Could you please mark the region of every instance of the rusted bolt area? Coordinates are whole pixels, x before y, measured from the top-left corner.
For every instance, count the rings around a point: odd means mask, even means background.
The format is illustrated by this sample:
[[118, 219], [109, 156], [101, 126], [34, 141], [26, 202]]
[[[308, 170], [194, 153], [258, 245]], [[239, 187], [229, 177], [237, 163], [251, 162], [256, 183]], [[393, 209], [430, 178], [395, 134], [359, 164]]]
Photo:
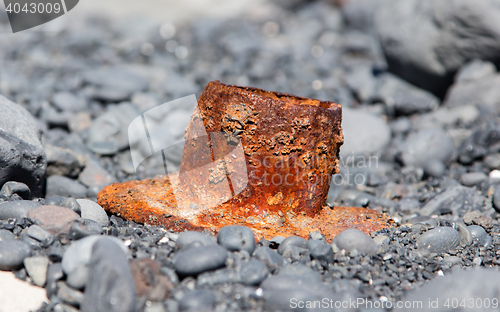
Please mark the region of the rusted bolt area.
[[309, 99], [281, 93], [252, 88], [225, 85], [217, 81], [208, 84], [198, 100], [198, 108], [193, 115], [186, 131], [186, 138], [181, 167], [178, 174], [141, 181], [132, 181], [108, 186], [98, 194], [98, 201], [106, 210], [136, 222], [160, 225], [179, 231], [185, 229], [207, 229], [215, 233], [221, 227], [234, 224], [244, 225], [252, 228], [258, 237], [270, 238], [277, 235], [287, 236], [292, 235], [306, 236], [312, 231], [319, 230], [330, 240], [344, 228], [356, 228], [369, 232], [389, 226], [388, 218], [378, 212], [363, 208], [336, 207], [332, 209], [324, 205], [327, 196], [332, 174], [337, 173], [339, 168], [339, 151], [343, 141], [341, 125], [341, 105], [332, 102]]

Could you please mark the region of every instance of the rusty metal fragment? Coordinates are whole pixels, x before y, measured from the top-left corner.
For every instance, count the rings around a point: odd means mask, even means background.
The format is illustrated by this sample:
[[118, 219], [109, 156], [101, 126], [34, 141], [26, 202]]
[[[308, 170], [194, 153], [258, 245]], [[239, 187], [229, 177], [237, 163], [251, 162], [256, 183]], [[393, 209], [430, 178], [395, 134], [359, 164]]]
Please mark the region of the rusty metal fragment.
[[287, 236], [294, 235], [306, 237], [310, 232], [319, 230], [330, 240], [344, 228], [357, 228], [368, 233], [391, 225], [386, 216], [370, 209], [342, 207], [328, 208], [325, 204], [332, 175], [339, 170], [339, 149], [343, 142], [341, 123], [341, 105], [332, 102], [309, 99], [281, 93], [252, 88], [225, 85], [216, 81], [208, 84], [198, 100], [198, 108], [192, 116], [186, 132], [182, 163], [178, 174], [140, 181], [132, 181], [108, 186], [98, 194], [98, 201], [106, 210], [136, 222], [160, 225], [179, 231], [186, 229], [200, 230], [205, 229], [215, 233], [223, 226], [236, 224], [251, 227], [258, 237], [271, 238], [277, 235]]

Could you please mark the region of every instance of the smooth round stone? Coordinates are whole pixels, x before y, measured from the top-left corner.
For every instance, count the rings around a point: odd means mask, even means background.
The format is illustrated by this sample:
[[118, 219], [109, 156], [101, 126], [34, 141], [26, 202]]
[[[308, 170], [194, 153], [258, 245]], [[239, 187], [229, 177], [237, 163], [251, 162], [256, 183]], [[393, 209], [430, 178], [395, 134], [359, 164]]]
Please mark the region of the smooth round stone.
[[0, 195], [4, 195], [8, 197], [13, 196], [11, 195], [15, 194], [19, 195], [22, 199], [27, 200], [31, 199], [31, 192], [29, 188], [26, 184], [20, 182], [10, 181], [9, 181], [4, 184], [0, 190]]
[[331, 245], [324, 243], [319, 245], [311, 251], [311, 258], [330, 263], [334, 263], [334, 253]]
[[81, 216], [82, 218], [91, 220], [96, 222], [103, 226], [107, 226], [109, 223], [109, 219], [107, 215], [105, 210], [98, 204], [90, 200], [86, 199], [75, 199], [80, 206], [81, 210]]
[[465, 186], [474, 186], [487, 179], [488, 177], [485, 173], [481, 172], [469, 172], [471, 173], [466, 173], [461, 176], [460, 179], [461, 183]]
[[25, 200], [19, 200], [17, 201], [13, 201], [7, 202], [0, 204], [0, 220], [6, 220], [12, 218], [19, 219], [27, 217], [27, 213], [31, 210], [41, 206], [41, 204], [37, 202]]
[[212, 238], [206, 235], [199, 232], [191, 231], [187, 231], [179, 234], [177, 238], [176, 243], [180, 248], [183, 248], [194, 243], [198, 243], [201, 246], [206, 246], [215, 245], [216, 243]]
[[253, 255], [254, 258], [261, 261], [269, 267], [272, 268], [278, 268], [283, 265], [284, 259], [281, 255], [274, 250], [273, 250], [268, 247], [261, 246], [256, 248]]
[[89, 273], [85, 289], [85, 294], [81, 306], [81, 312], [107, 311], [112, 312], [130, 312], [135, 311], [135, 293], [136, 289], [130, 266], [127, 257], [127, 251], [123, 250], [123, 243], [116, 245], [116, 238], [105, 236], [99, 238], [92, 247], [92, 254], [91, 261], [88, 265], [89, 269]]
[[42, 288], [46, 283], [49, 261], [48, 257], [38, 256], [36, 257], [28, 257], [24, 259], [24, 265], [26, 269], [27, 273], [32, 279], [34, 284]]
[[181, 311], [203, 311], [207, 310], [209, 311], [215, 308], [216, 301], [216, 297], [213, 291], [205, 289], [195, 290], [187, 291], [178, 302], [179, 302], [179, 307]]
[[16, 240], [16, 239], [15, 235], [11, 232], [7, 230], [0, 230], [0, 243], [3, 242], [8, 241], [12, 241]]
[[299, 248], [307, 249], [307, 242], [304, 238], [297, 236], [291, 236], [284, 239], [279, 246], [277, 250], [279, 254], [283, 255], [284, 251], [290, 246], [301, 247]]
[[484, 248], [486, 248], [492, 245], [493, 241], [491, 236], [487, 235], [482, 237], [479, 239], [479, 245]]
[[251, 254], [255, 250], [256, 246], [255, 238], [253, 231], [249, 228], [244, 226], [234, 225], [232, 226], [227, 226], [220, 229], [217, 236], [217, 243], [230, 251], [239, 251], [244, 250]]
[[484, 228], [478, 225], [471, 225], [467, 227], [467, 228], [470, 233], [472, 240], [476, 239], [477, 238], [481, 238], [487, 235], [487, 233]]
[[211, 271], [223, 267], [228, 256], [227, 250], [223, 247], [216, 245], [212, 245], [210, 246], [206, 246], [190, 248], [186, 250], [182, 250], [178, 252], [174, 259], [174, 268], [179, 275], [186, 276], [198, 275], [199, 274], [207, 271]]
[[53, 175], [47, 178], [47, 187], [46, 185], [47, 190], [46, 192], [49, 197], [53, 195], [57, 195], [67, 197], [82, 198], [86, 196], [87, 192], [87, 188], [83, 185], [77, 181], [64, 176]]
[[[103, 236], [93, 235], [81, 239], [71, 244], [64, 253], [62, 260], [62, 268], [67, 276], [67, 283], [71, 286], [77, 289], [80, 289], [84, 287], [87, 280], [89, 268], [87, 266], [89, 263], [92, 256], [92, 249], [95, 242]], [[126, 254], [128, 250], [120, 239], [113, 237], [107, 237], [113, 240]]]
[[438, 227], [423, 234], [416, 240], [417, 248], [426, 250], [437, 253], [444, 252], [455, 248], [459, 245], [460, 241], [460, 234], [454, 229], [450, 227]]
[[76, 199], [70, 197], [66, 197], [55, 195], [48, 197], [45, 201], [45, 205], [53, 205], [60, 206], [72, 209], [74, 211], [80, 215], [81, 215], [81, 210], [80, 206], [76, 200]]
[[265, 264], [260, 261], [252, 259], [243, 265], [239, 274], [240, 278], [239, 279], [241, 283], [248, 285], [259, 285], [267, 276], [269, 272]]
[[424, 173], [425, 175], [430, 177], [439, 178], [445, 175], [446, 171], [446, 167], [443, 163], [443, 162], [437, 159], [432, 159], [427, 161], [426, 161], [423, 166]]
[[37, 241], [41, 242], [45, 240], [50, 238], [53, 235], [51, 234], [39, 226], [37, 225], [31, 225], [26, 232], [27, 235], [32, 238], [37, 240]]
[[72, 240], [77, 240], [84, 237], [92, 235], [99, 235], [103, 233], [103, 229], [101, 225], [94, 221], [90, 220], [83, 220], [83, 223], [78, 222], [74, 222], [71, 226], [68, 232], [68, 238]]
[[338, 234], [332, 241], [332, 246], [334, 250], [338, 249], [342, 250], [343, 249], [349, 252], [353, 252], [355, 250], [360, 253], [371, 254], [376, 253], [379, 247], [375, 241], [369, 236], [363, 232], [359, 230], [355, 229], [347, 229]]
[[114, 141], [99, 141], [97, 142], [91, 142], [88, 144], [88, 148], [93, 152], [97, 154], [104, 155], [112, 155], [116, 154], [119, 150], [118, 142]]
[[455, 229], [459, 232], [460, 236], [460, 245], [463, 246], [467, 246], [471, 244], [473, 239], [471, 234], [469, 231], [467, 226], [462, 222], [455, 222]]
[[308, 240], [307, 243], [307, 248], [311, 251], [318, 246], [322, 244], [326, 244], [326, 242], [321, 240]]
[[31, 256], [32, 251], [29, 245], [23, 242], [19, 241], [4, 241], [0, 243], [0, 270], [15, 270], [21, 268], [23, 264], [24, 259]]
[[500, 212], [500, 185], [497, 185], [494, 190], [493, 197], [493, 206], [497, 212]]

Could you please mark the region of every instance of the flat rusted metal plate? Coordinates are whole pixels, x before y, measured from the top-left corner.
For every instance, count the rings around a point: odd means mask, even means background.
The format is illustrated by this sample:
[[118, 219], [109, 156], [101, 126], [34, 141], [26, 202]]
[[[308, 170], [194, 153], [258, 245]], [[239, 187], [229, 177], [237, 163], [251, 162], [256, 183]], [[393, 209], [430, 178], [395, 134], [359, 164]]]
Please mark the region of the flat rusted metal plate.
[[357, 228], [366, 232], [378, 230], [391, 225], [389, 219], [378, 212], [363, 208], [337, 207], [333, 209], [324, 206], [332, 175], [338, 172], [340, 146], [343, 142], [341, 123], [341, 106], [332, 102], [308, 99], [286, 94], [245, 87], [229, 86], [216, 81], [208, 84], [199, 99], [186, 132], [186, 138], [181, 167], [178, 174], [141, 181], [134, 181], [108, 186], [98, 194], [98, 201], [106, 210], [136, 222], [163, 225], [178, 231], [186, 229], [206, 229], [215, 233], [223, 226], [237, 224], [251, 227], [258, 237], [271, 238], [277, 235], [297, 235], [306, 237], [311, 231], [319, 230], [330, 240], [344, 228]]

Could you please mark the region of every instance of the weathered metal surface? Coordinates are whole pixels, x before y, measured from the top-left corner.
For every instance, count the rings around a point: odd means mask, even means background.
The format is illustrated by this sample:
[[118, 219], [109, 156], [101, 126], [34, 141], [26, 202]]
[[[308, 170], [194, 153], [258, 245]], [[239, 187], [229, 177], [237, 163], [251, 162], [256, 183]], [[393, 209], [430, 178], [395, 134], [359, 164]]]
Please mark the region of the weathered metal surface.
[[270, 238], [277, 235], [293, 235], [306, 236], [312, 231], [319, 230], [330, 240], [343, 229], [355, 227], [368, 233], [391, 225], [388, 218], [377, 212], [363, 208], [337, 207], [333, 209], [324, 206], [333, 173], [338, 173], [339, 149], [343, 142], [341, 123], [341, 106], [332, 102], [313, 100], [275, 92], [270, 92], [258, 89], [225, 85], [217, 81], [208, 84], [198, 100], [198, 109], [193, 115], [186, 132], [186, 140], [181, 167], [178, 175], [109, 185], [98, 194], [98, 202], [107, 210], [135, 222], [164, 225], [177, 231], [185, 229], [206, 229], [215, 233], [221, 227], [233, 224], [246, 225], [253, 229], [258, 237]]

